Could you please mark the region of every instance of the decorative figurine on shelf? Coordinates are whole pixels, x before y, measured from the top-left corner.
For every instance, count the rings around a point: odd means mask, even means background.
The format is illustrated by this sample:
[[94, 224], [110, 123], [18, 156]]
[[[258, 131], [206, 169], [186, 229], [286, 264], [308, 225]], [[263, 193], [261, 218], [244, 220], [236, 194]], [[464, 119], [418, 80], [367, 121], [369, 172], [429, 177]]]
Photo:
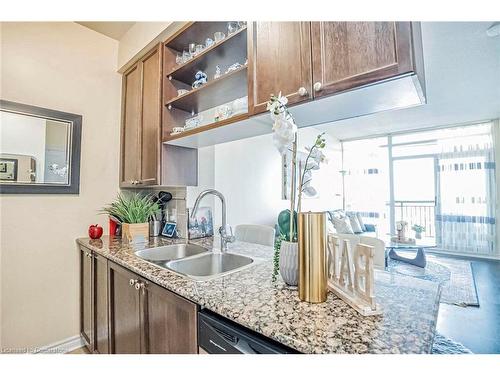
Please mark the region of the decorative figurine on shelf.
[[193, 89], [195, 89], [201, 87], [202, 85], [207, 83], [207, 74], [200, 70], [195, 75], [195, 80], [192, 85]]
[[241, 64], [237, 62], [238, 63], [235, 63], [228, 67], [228, 68], [225, 73], [226, 74], [232, 71], [234, 71], [238, 69], [243, 66]]
[[213, 45], [214, 43], [214, 41], [210, 38], [206, 38], [205, 43], [205, 48], [207, 48]]
[[221, 75], [221, 70], [219, 65], [216, 65], [215, 74], [214, 73], [213, 79], [216, 79], [220, 77]]

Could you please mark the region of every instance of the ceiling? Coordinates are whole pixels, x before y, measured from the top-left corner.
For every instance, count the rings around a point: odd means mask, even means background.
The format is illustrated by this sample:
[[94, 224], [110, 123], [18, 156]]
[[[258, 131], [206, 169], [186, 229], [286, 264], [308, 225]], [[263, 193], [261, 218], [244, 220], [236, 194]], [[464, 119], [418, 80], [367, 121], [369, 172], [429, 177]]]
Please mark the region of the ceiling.
[[422, 22], [422, 31], [425, 71], [427, 90], [427, 104], [421, 106], [391, 111], [381, 112], [376, 114], [315, 126], [340, 139], [346, 139], [428, 127], [458, 124], [496, 118], [500, 118], [500, 36], [492, 38], [485, 34], [492, 22]]
[[88, 28], [105, 35], [111, 38], [116, 40], [120, 40], [125, 33], [136, 23], [134, 22], [75, 22]]

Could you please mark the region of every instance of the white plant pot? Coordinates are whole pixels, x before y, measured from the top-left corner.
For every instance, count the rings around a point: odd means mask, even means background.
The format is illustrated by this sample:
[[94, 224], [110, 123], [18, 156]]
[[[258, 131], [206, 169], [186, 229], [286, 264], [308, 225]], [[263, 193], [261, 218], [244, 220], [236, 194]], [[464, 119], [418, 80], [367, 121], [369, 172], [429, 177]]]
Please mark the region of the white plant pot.
[[291, 286], [297, 286], [299, 277], [298, 262], [298, 242], [281, 241], [279, 265], [280, 273], [285, 283]]

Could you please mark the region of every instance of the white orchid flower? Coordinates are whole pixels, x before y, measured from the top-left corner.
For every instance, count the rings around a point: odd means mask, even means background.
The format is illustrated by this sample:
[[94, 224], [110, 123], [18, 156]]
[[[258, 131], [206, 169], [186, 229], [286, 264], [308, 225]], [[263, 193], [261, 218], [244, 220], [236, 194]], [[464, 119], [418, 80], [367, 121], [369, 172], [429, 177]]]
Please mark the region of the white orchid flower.
[[315, 188], [311, 186], [308, 186], [303, 189], [303, 193], [310, 197], [317, 195], [317, 192]]
[[312, 153], [311, 154], [311, 158], [319, 164], [320, 163], [328, 163], [328, 160], [324, 154], [319, 148], [315, 148], [311, 151], [311, 147], [305, 147], [307, 151]]

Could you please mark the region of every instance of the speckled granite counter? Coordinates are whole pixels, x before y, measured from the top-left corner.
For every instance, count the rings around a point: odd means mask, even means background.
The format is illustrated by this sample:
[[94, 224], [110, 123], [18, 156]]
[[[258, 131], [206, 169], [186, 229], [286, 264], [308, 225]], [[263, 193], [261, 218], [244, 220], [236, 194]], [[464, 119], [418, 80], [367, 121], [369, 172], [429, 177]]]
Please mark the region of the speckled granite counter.
[[[155, 247], [183, 241], [162, 238], [152, 239], [148, 244], [136, 245], [122, 243], [120, 238], [111, 238], [104, 236], [101, 240], [77, 239], [78, 243], [139, 274], [147, 279], [248, 328], [304, 353], [430, 353], [432, 345], [438, 312], [440, 292], [439, 284], [386, 272], [376, 272], [376, 295], [385, 312], [380, 316], [363, 317], [330, 292], [327, 302], [320, 304], [309, 304], [299, 300], [297, 291], [288, 289], [280, 278], [274, 284], [271, 279], [273, 250], [269, 247], [241, 242], [231, 243], [228, 251], [263, 259], [254, 265], [241, 271], [210, 281], [196, 282], [172, 272], [149, 263], [135, 256], [133, 251], [147, 247]], [[194, 241], [209, 247], [212, 240]]]

